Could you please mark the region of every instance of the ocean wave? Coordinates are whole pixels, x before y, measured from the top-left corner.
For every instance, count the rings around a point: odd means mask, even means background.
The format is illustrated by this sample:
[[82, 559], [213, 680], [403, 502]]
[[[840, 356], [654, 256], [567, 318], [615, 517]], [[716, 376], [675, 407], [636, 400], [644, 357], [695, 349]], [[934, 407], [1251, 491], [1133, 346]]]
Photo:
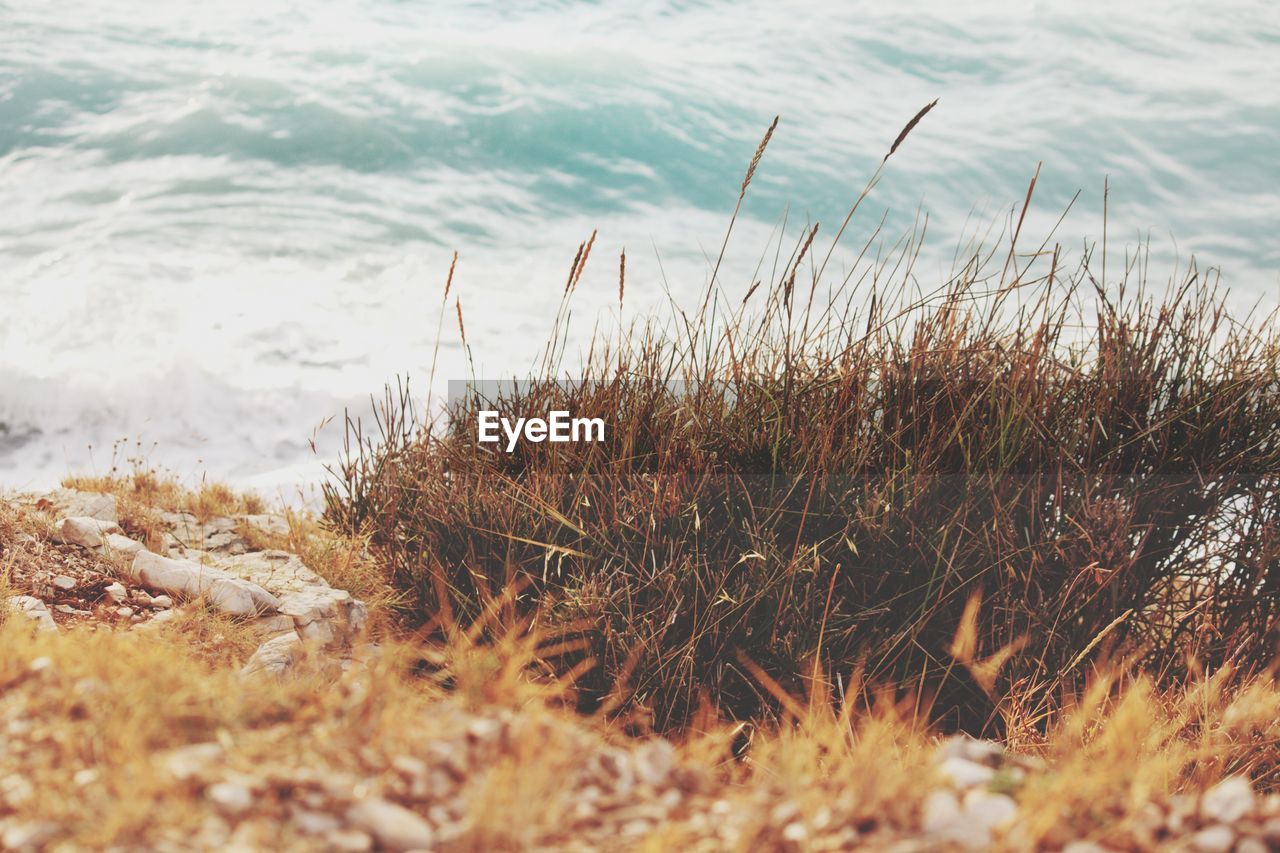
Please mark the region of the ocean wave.
[[[869, 238], [886, 208], [886, 246], [928, 212], [931, 238], [917, 268], [921, 277], [946, 276], [953, 246], [992, 223], [997, 237], [1044, 160], [1024, 235], [1045, 236], [1078, 190], [1082, 195], [1058, 235], [1071, 248], [1101, 236], [1104, 180], [1111, 176], [1107, 217], [1116, 258], [1151, 238], [1161, 261], [1220, 266], [1244, 303], [1280, 296], [1280, 148], [1279, 22], [1264, 2], [1116, 4], [1091, 12], [1032, 5], [1013, 12], [990, 3], [683, 3], [402, 4], [385, 0], [331, 0], [300, 7], [288, 0], [148, 6], [124, 0], [60, 3], [8, 0], [0, 17], [0, 312], [0, 478], [54, 478], [86, 462], [90, 441], [99, 467], [113, 440], [143, 434], [166, 454], [250, 476], [275, 464], [308, 464], [310, 428], [398, 374], [424, 376], [436, 345], [440, 288], [454, 248], [462, 254], [455, 286], [478, 365], [487, 376], [518, 375], [545, 339], [575, 248], [596, 229], [599, 235], [573, 307], [580, 331], [615, 310], [617, 255], [627, 249], [629, 318], [673, 295], [686, 300], [704, 285], [752, 152], [775, 113], [783, 117], [742, 209], [721, 279], [745, 292], [785, 217], [788, 245], [803, 224], [820, 221], [828, 239], [906, 119], [935, 96], [942, 101], [899, 152], [845, 238], [852, 247]], [[441, 344], [441, 378], [468, 375], [450, 314]]]

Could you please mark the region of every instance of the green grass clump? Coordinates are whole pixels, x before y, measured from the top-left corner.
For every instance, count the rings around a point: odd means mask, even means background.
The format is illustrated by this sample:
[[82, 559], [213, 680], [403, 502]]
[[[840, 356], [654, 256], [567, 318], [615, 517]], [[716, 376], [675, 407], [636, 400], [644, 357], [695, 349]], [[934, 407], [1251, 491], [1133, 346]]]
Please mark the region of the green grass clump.
[[[891, 684], [928, 698], [943, 724], [979, 731], [1002, 727], [1036, 728], [1102, 657], [1123, 659], [1161, 679], [1186, 676], [1188, 661], [1251, 672], [1270, 663], [1280, 636], [1274, 609], [1280, 590], [1280, 351], [1271, 318], [1230, 318], [1222, 288], [1192, 265], [1168, 288], [1153, 292], [1136, 260], [1108, 282], [1089, 251], [1074, 264], [1048, 243], [1032, 251], [975, 249], [936, 291], [922, 295], [912, 265], [920, 246], [911, 238], [889, 260], [861, 260], [845, 278], [829, 276], [814, 243], [816, 226], [802, 235], [780, 272], [732, 296], [714, 275], [697, 311], [599, 336], [573, 382], [560, 381], [564, 311], [557, 319], [541, 370], [524, 383], [455, 400], [445, 422], [419, 418], [405, 392], [387, 394], [374, 441], [349, 421], [350, 455], [327, 490], [329, 521], [365, 535], [405, 598], [404, 619], [420, 627], [475, 618], [504, 586], [523, 587], [513, 606], [584, 642], [559, 665], [580, 668], [583, 701], [615, 702], [621, 690], [661, 728], [685, 723], [704, 701], [737, 718], [758, 714], [815, 678], [842, 692], [855, 671], [858, 684]], [[511, 418], [564, 409], [608, 424], [604, 444], [521, 444], [511, 453], [475, 442], [477, 408], [498, 408]], [[565, 298], [569, 299], [587, 253], [580, 250]]]

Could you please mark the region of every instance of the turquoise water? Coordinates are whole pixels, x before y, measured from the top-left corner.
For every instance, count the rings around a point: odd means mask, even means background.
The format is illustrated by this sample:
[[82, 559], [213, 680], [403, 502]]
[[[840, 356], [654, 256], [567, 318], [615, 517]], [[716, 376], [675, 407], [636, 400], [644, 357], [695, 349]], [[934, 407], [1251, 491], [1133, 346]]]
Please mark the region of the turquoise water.
[[[904, 122], [928, 100], [941, 100], [892, 161], [848, 243], [855, 246], [889, 209], [890, 240], [925, 210], [937, 258], [918, 273], [940, 276], [966, 231], [1000, 228], [1043, 161], [1030, 230], [1044, 233], [1078, 190], [1082, 194], [1059, 235], [1070, 249], [1100, 235], [1103, 179], [1110, 175], [1109, 238], [1118, 247], [1150, 239], [1156, 257], [1219, 267], [1240, 304], [1280, 302], [1280, 12], [1267, 2], [1055, 4], [649, 2], [412, 4], [391, 1], [198, 3], [0, 1], [0, 344], [0, 482], [25, 486], [108, 463], [114, 438], [138, 440], [154, 461], [262, 486], [316, 470], [307, 441], [316, 425], [399, 373], [424, 373], [435, 346], [439, 291], [453, 249], [462, 254], [455, 282], [480, 370], [488, 376], [524, 368], [550, 323], [575, 248], [596, 228], [600, 233], [576, 302], [579, 329], [613, 309], [617, 252], [628, 249], [628, 311], [661, 301], [664, 280], [678, 298], [704, 284], [751, 152], [774, 114], [782, 116], [735, 233], [726, 280], [744, 280], [784, 211], [791, 230], [816, 219], [832, 231]], [[442, 340], [440, 377], [463, 375], [451, 322]], [[332, 425], [319, 438], [330, 449], [338, 436]]]

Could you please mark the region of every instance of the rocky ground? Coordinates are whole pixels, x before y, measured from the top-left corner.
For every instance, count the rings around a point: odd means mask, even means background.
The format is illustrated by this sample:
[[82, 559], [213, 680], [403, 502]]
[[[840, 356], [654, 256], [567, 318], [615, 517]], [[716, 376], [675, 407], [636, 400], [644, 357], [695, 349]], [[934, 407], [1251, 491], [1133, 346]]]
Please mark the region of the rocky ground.
[[[287, 519], [271, 515], [208, 516], [156, 510], [146, 530], [121, 514], [115, 496], [65, 490], [10, 499], [0, 529], [0, 570], [8, 605], [0, 654], [0, 849], [156, 849], [161, 850], [783, 849], [800, 850], [1066, 849], [1078, 853], [1107, 849], [1280, 850], [1280, 796], [1256, 794], [1247, 778], [1231, 774], [1199, 790], [1137, 802], [1103, 802], [1076, 828], [1036, 801], [1036, 791], [1060, 790], [1059, 768], [1040, 757], [1015, 754], [994, 743], [959, 737], [936, 741], [889, 734], [883, 762], [871, 761], [877, 728], [838, 750], [814, 736], [762, 744], [757, 755], [736, 761], [710, 736], [702, 743], [628, 737], [554, 707], [536, 687], [514, 687], [521, 670], [487, 649], [443, 656], [443, 678], [406, 679], [393, 663], [397, 641], [371, 635], [369, 606], [309, 568], [298, 554], [267, 546], [287, 534]], [[200, 657], [204, 646], [221, 643], [243, 652]]]
[[322, 653], [341, 666], [348, 666], [356, 657], [376, 651], [376, 647], [358, 648], [367, 618], [367, 606], [344, 590], [336, 589], [288, 551], [254, 548], [250, 541], [254, 533], [279, 536], [288, 532], [284, 517], [263, 514], [199, 519], [189, 512], [154, 512], [164, 531], [151, 547], [124, 533], [115, 496], [62, 489], [46, 494], [25, 496], [14, 501], [15, 509], [44, 513], [55, 520], [47, 541], [32, 533], [19, 533], [13, 547], [25, 552], [26, 559], [11, 561], [17, 569], [8, 582], [28, 592], [10, 597], [10, 607], [30, 619], [43, 630], [56, 631], [58, 626], [145, 630], [175, 617], [175, 606], [195, 601], [227, 615], [243, 619], [264, 641], [243, 668], [246, 674], [263, 671], [279, 676], [306, 649]]

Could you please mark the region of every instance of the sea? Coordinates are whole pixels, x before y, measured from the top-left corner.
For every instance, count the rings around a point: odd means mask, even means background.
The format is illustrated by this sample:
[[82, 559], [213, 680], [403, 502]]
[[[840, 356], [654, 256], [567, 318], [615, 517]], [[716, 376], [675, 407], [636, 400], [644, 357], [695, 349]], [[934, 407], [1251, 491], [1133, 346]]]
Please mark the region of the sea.
[[[0, 487], [42, 489], [67, 476], [151, 467], [304, 501], [341, 453], [344, 415], [364, 416], [387, 383], [407, 380], [426, 407], [450, 378], [526, 376], [545, 346], [578, 248], [596, 234], [573, 300], [567, 372], [594, 330], [697, 299], [718, 259], [747, 165], [775, 115], [780, 120], [742, 204], [718, 277], [729, 294], [748, 289], [756, 266], [817, 222], [823, 248], [905, 124], [926, 103], [938, 101], [889, 161], [832, 257], [841, 271], [870, 240], [873, 257], [924, 228], [920, 286], [945, 280], [962, 245], [1006, 239], [1034, 174], [1040, 173], [1022, 238], [1033, 244], [1046, 236], [1078, 255], [1106, 229], [1112, 258], [1149, 251], [1156, 279], [1194, 262], [1228, 286], [1234, 311], [1271, 310], [1280, 300], [1280, 5], [1252, 0], [1117, 3], [711, 0], [409, 2], [405, 0], [171, 0], [0, 0]], [[459, 255], [447, 307], [441, 298], [454, 251]], [[626, 294], [618, 305], [619, 257], [626, 251]]]

